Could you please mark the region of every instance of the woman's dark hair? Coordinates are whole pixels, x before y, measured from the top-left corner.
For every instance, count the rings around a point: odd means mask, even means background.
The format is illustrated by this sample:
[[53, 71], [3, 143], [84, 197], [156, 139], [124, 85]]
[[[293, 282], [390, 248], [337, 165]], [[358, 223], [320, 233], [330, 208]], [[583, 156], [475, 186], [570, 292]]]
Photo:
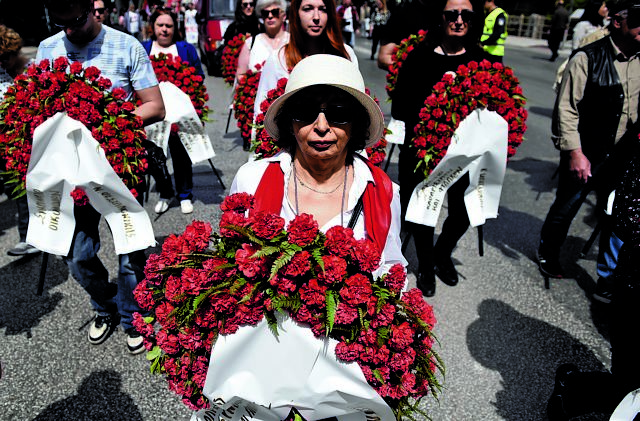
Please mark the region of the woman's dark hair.
[[[427, 36], [427, 42], [431, 45], [436, 46], [440, 44], [444, 35], [443, 18], [443, 11], [445, 8], [448, 0], [436, 0], [429, 3], [430, 11], [428, 15], [428, 20], [427, 27], [428, 31]], [[466, 48], [478, 46], [484, 23], [484, 0], [469, 0], [472, 6], [474, 12], [474, 16], [464, 42]]]
[[347, 148], [348, 154], [347, 159], [349, 164], [352, 163], [353, 155], [356, 151], [364, 149], [369, 137], [370, 118], [368, 113], [362, 104], [347, 92], [339, 88], [327, 85], [315, 85], [303, 89], [295, 93], [289, 98], [276, 116], [275, 120], [279, 133], [279, 139], [275, 142], [279, 147], [294, 156], [297, 143], [293, 130], [292, 110], [299, 106], [308, 103], [308, 98], [313, 97], [328, 98], [329, 95], [339, 95], [339, 98], [348, 102], [348, 108], [354, 112], [353, 119], [351, 126], [351, 135], [347, 144]]
[[[290, 39], [289, 43], [285, 45], [284, 50], [286, 64], [291, 70], [300, 61], [308, 55], [305, 37], [301, 25], [299, 15], [299, 10], [301, 6], [302, 0], [292, 0], [289, 9], [289, 25]], [[336, 5], [334, 0], [322, 0], [326, 8], [327, 18], [327, 22], [324, 32], [320, 35], [324, 48], [324, 53], [339, 56], [351, 60], [344, 46], [341, 30], [339, 26], [336, 10]]]
[[[244, 14], [242, 4], [243, 0], [237, 0], [236, 3], [234, 15], [236, 24], [246, 23], [255, 26], [259, 26], [259, 22], [254, 6], [254, 11], [252, 15], [248, 16]], [[255, 6], [256, 0], [252, 0]]]
[[599, 0], [590, 0], [585, 7], [583, 14], [580, 20], [589, 22], [595, 26], [602, 26], [604, 22], [604, 19], [599, 13], [600, 8], [605, 1]]
[[178, 24], [178, 20], [176, 14], [168, 9], [162, 8], [157, 8], [152, 14], [149, 20], [149, 22], [151, 29], [151, 39], [155, 41], [157, 38], [155, 34], [155, 23], [159, 16], [166, 15], [172, 19], [174, 27], [172, 42], [174, 44], [182, 39], [180, 33]]

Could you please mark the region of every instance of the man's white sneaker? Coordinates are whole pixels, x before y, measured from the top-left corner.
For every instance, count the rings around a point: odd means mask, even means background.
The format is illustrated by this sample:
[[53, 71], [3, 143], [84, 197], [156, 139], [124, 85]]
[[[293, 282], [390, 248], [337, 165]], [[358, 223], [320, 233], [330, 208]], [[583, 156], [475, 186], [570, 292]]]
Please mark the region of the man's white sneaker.
[[92, 322], [89, 327], [88, 338], [89, 342], [95, 345], [103, 343], [109, 336], [112, 332], [115, 327], [115, 323], [114, 319], [112, 315], [106, 314], [108, 315], [97, 315], [95, 319]]
[[159, 199], [154, 209], [156, 213], [160, 214], [166, 212], [169, 208], [169, 203], [167, 199]]
[[192, 213], [194, 209], [191, 200], [190, 200], [186, 199], [188, 200], [183, 200], [180, 202], [181, 210], [183, 214], [187, 214]]

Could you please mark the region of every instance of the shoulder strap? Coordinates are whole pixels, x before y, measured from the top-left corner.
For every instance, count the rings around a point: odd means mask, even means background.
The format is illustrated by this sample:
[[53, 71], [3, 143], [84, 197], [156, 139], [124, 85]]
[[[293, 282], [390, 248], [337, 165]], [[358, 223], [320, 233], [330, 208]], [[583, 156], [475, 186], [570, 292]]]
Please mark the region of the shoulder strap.
[[364, 193], [358, 200], [351, 217], [350, 219], [347, 227], [353, 230], [358, 220], [363, 208], [363, 199]]

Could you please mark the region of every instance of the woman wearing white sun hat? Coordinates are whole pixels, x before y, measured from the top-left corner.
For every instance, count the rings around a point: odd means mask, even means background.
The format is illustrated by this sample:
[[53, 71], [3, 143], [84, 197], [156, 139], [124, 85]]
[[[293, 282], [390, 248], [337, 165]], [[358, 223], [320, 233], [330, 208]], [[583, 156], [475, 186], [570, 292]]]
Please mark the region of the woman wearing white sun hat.
[[[274, 102], [266, 113], [265, 128], [283, 150], [273, 157], [244, 164], [236, 174], [230, 194], [245, 192], [255, 196], [254, 211], [266, 211], [279, 214], [287, 223], [301, 213], [312, 214], [323, 232], [337, 225], [352, 227], [356, 239], [367, 237], [374, 241], [382, 251], [381, 267], [373, 276], [387, 271], [392, 264], [407, 264], [400, 250], [400, 209], [398, 188], [383, 171], [372, 165], [355, 152], [378, 141], [384, 128], [382, 113], [377, 105], [365, 92], [364, 82], [359, 71], [349, 60], [332, 55], [315, 55], [301, 60], [291, 73], [284, 95]], [[285, 316], [277, 339], [271, 334], [264, 320], [254, 327], [244, 325], [235, 334], [219, 339], [212, 352], [204, 393], [213, 402], [256, 408], [269, 412], [276, 419], [283, 419], [294, 406], [309, 420], [336, 416], [339, 420], [365, 419], [365, 412], [383, 421], [395, 420], [392, 410], [368, 383], [357, 363], [346, 363], [335, 358], [335, 339], [314, 337], [310, 330], [293, 322]], [[193, 415], [192, 420], [206, 420], [205, 410]], [[356, 206], [362, 200], [363, 207]]]

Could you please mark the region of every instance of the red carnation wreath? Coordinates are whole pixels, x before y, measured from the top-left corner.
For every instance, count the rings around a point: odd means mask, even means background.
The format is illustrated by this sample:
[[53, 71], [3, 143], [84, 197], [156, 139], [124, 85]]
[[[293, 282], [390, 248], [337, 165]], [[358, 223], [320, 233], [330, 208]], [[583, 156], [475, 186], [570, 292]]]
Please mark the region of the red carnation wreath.
[[208, 121], [209, 108], [206, 104], [209, 99], [203, 77], [197, 74], [195, 67], [191, 66], [187, 61], [183, 61], [179, 56], [167, 55], [161, 53], [150, 58], [154, 71], [159, 82], [169, 82], [173, 84], [189, 96], [196, 111], [202, 122]]
[[234, 95], [233, 104], [234, 116], [237, 121], [237, 125], [241, 132], [243, 139], [250, 139], [253, 124], [255, 100], [261, 74], [261, 66], [257, 65], [255, 71], [251, 70], [239, 77]]
[[221, 56], [222, 70], [222, 75], [226, 83], [230, 86], [232, 86], [234, 82], [238, 65], [238, 59], [242, 48], [245, 42], [248, 37], [247, 34], [238, 34], [230, 40], [224, 48]]
[[[25, 73], [14, 78], [14, 85], [9, 88], [0, 107], [0, 154], [6, 161], [6, 172], [9, 176], [8, 183], [16, 183], [15, 191], [24, 194], [26, 186], [26, 174], [30, 159], [34, 130], [46, 120], [59, 112], [66, 112], [68, 116], [83, 123], [91, 132], [93, 137], [101, 146], [108, 161], [127, 187], [137, 196], [136, 188], [143, 182], [147, 167], [146, 151], [141, 144], [146, 138], [142, 120], [133, 113], [136, 105], [126, 100], [127, 92], [120, 88], [108, 91], [112, 84], [109, 79], [100, 76], [100, 70], [93, 66], [84, 69], [80, 62], [69, 63], [65, 57], [58, 57], [51, 66], [50, 60], [43, 60], [28, 67]], [[81, 189], [76, 188], [71, 194], [77, 204], [86, 203], [86, 197]]]
[[392, 63], [389, 67], [386, 77], [387, 84], [385, 88], [389, 97], [391, 97], [393, 91], [396, 83], [399, 71], [410, 52], [418, 45], [425, 40], [427, 31], [421, 29], [417, 34], [413, 34], [402, 40], [398, 46], [393, 50], [392, 57]]
[[288, 78], [282, 78], [277, 81], [276, 87], [268, 92], [266, 97], [260, 105], [260, 109], [261, 113], [257, 116], [255, 123], [255, 140], [254, 138], [251, 150], [255, 153], [255, 160], [266, 158], [273, 156], [281, 149], [276, 145], [276, 141], [266, 132], [264, 125], [264, 121], [267, 110], [275, 100], [284, 94]]
[[427, 178], [446, 154], [453, 135], [461, 122], [478, 107], [486, 108], [490, 111], [495, 111], [507, 121], [509, 129], [508, 140], [508, 157], [513, 156], [518, 146], [522, 143], [526, 125], [527, 111], [524, 107], [526, 102], [518, 80], [512, 69], [499, 63], [492, 64], [484, 59], [481, 63], [473, 62], [459, 66], [455, 74], [451, 72], [445, 74], [440, 82], [435, 85], [432, 93], [425, 101], [425, 107], [420, 110], [420, 123], [414, 128], [416, 136], [412, 140], [413, 146], [418, 150], [417, 154], [421, 160], [419, 166]]
[[380, 252], [371, 240], [354, 240], [352, 229], [335, 226], [323, 234], [312, 216], [303, 213], [292, 220], [286, 228], [284, 219], [274, 214], [259, 211], [246, 218], [246, 211], [253, 209], [254, 197], [248, 194], [240, 193], [226, 197], [221, 206], [220, 234], [213, 234], [209, 223], [196, 221], [189, 225], [183, 234], [169, 236], [163, 245], [161, 253], [150, 256], [145, 269], [146, 278], [135, 289], [134, 294], [141, 307], [151, 313], [147, 318], [135, 313], [133, 324], [143, 336], [152, 372], [166, 376], [170, 389], [183, 397], [183, 402], [193, 409], [205, 408], [209, 404], [202, 394], [212, 349], [219, 335], [232, 335], [242, 326], [255, 325], [264, 318], [277, 335], [276, 311], [286, 311], [294, 321], [310, 328], [316, 337], [328, 336], [337, 340], [336, 357], [344, 362], [357, 362], [369, 383], [390, 406], [399, 419], [417, 412], [426, 416], [418, 407], [419, 400], [430, 392], [437, 395], [441, 388], [436, 374], [443, 371], [442, 363], [433, 349], [435, 340], [432, 331], [436, 321], [431, 306], [424, 301], [418, 288], [402, 293], [406, 279], [404, 268], [398, 264], [391, 267], [389, 272], [376, 279], [371, 275], [380, 265]]

